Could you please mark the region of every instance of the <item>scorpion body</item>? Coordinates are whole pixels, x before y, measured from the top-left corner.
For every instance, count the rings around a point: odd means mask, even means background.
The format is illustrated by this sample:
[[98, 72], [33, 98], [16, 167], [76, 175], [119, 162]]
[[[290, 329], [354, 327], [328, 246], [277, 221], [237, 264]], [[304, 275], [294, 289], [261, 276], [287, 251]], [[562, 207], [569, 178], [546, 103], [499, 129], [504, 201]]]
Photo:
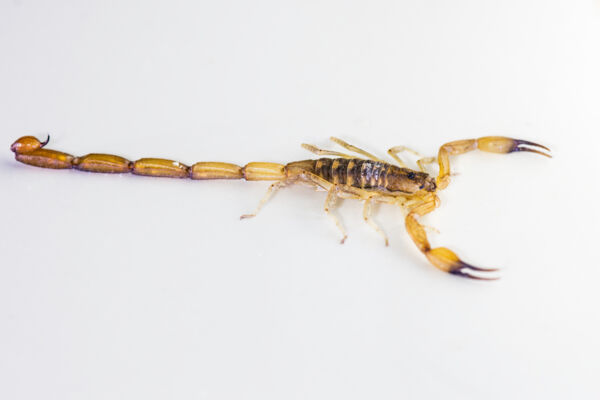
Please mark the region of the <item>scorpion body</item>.
[[378, 161], [360, 159], [356, 158], [351, 159], [343, 158], [322, 158], [317, 160], [306, 160], [287, 164], [286, 168], [300, 167], [305, 170], [316, 175], [332, 184], [346, 185], [354, 188], [376, 190], [388, 192], [414, 193], [422, 188], [431, 191], [435, 191], [435, 180], [430, 178], [428, 174]]
[[[313, 145], [303, 144], [304, 148], [322, 157], [315, 160], [304, 160], [281, 164], [266, 162], [251, 162], [242, 167], [234, 164], [219, 162], [199, 162], [189, 166], [177, 161], [159, 158], [144, 158], [134, 161], [115, 155], [94, 153], [79, 157], [45, 148], [50, 138], [43, 142], [32, 136], [24, 136], [13, 143], [11, 147], [17, 161], [38, 167], [57, 169], [75, 169], [88, 172], [109, 173], [131, 173], [144, 176], [180, 178], [190, 178], [196, 180], [221, 179], [244, 179], [250, 181], [274, 181], [253, 214], [242, 215], [241, 219], [255, 216], [261, 208], [276, 190], [291, 184], [302, 183], [327, 191], [324, 210], [331, 216], [342, 233], [342, 244], [347, 236], [338, 219], [331, 211], [338, 198], [350, 198], [364, 201], [363, 214], [364, 220], [380, 234], [388, 245], [387, 236], [370, 217], [372, 202], [386, 203], [400, 206], [406, 210], [405, 226], [413, 242], [434, 266], [443, 271], [460, 276], [476, 279], [497, 279], [492, 273], [498, 269], [476, 267], [462, 261], [455, 253], [444, 247], [431, 248], [425, 230], [417, 218], [432, 211], [441, 204], [436, 192], [447, 187], [450, 180], [450, 156], [462, 154], [477, 149], [492, 153], [531, 152], [550, 157], [550, 155], [535, 148], [550, 149], [536, 143], [499, 136], [493, 136], [449, 142], [440, 147], [437, 157], [420, 158], [418, 162], [419, 171], [408, 168], [398, 154], [404, 151], [419, 154], [403, 146], [389, 148], [388, 153], [398, 165], [389, 163], [363, 150], [336, 138], [330, 140], [361, 157], [317, 148]], [[427, 173], [425, 166], [436, 161], [439, 167], [438, 176], [434, 177]]]

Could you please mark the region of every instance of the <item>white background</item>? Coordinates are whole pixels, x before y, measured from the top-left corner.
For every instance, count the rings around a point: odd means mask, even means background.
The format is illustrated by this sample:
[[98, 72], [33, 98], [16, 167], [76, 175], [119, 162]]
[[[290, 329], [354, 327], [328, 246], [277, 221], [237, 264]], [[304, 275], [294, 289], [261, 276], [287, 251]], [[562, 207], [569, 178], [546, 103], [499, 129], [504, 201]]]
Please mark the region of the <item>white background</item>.
[[[600, 394], [600, 299], [598, 155], [600, 126], [600, 1], [234, 1], [1, 1], [0, 5], [0, 399], [251, 399], [598, 398]], [[202, 182], [44, 170], [17, 163], [7, 148], [19, 136], [53, 134], [49, 147], [77, 155], [106, 151], [134, 159], [145, 156], [164, 157], [187, 163], [218, 160], [243, 164], [249, 161], [285, 162], [312, 157], [299, 146], [303, 141], [327, 147], [331, 134], [380, 154], [393, 145], [406, 144], [430, 156], [446, 141], [497, 134], [537, 141], [552, 148], [553, 160], [530, 154], [495, 155], [475, 152], [452, 160], [458, 175], [441, 195], [442, 207], [423, 221], [441, 232], [429, 234], [433, 244], [448, 246], [474, 265], [502, 268], [502, 279], [492, 283], [471, 281], [444, 274], [427, 263], [405, 234], [401, 209], [379, 206], [376, 218], [391, 238], [390, 248], [361, 220], [361, 204], [346, 200], [338, 210], [351, 236], [341, 247], [338, 232], [322, 210], [325, 195], [302, 186], [283, 190], [253, 220], [239, 221], [237, 216], [253, 210], [269, 184], [225, 181]]]

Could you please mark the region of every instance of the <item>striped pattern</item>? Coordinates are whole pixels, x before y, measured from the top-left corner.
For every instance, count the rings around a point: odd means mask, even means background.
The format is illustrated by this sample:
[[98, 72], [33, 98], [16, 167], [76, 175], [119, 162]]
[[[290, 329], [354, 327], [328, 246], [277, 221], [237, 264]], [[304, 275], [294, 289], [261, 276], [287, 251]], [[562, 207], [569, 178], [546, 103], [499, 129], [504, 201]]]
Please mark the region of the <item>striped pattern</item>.
[[389, 164], [370, 160], [356, 159], [334, 158], [323, 158], [316, 160], [314, 170], [315, 174], [332, 183], [346, 185], [364, 189], [376, 188], [381, 189], [385, 189], [387, 185], [386, 176], [392, 166]]

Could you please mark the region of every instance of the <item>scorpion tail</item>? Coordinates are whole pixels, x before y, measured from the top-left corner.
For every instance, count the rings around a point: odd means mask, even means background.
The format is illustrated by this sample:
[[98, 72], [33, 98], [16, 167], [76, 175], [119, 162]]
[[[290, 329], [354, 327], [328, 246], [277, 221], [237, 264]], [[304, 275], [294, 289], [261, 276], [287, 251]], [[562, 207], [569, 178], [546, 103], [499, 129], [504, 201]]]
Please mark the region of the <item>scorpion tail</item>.
[[145, 176], [179, 178], [190, 178], [195, 180], [218, 179], [235, 179], [280, 181], [288, 176], [284, 165], [265, 162], [250, 162], [243, 167], [233, 164], [221, 162], [198, 162], [191, 166], [172, 160], [156, 158], [142, 158], [136, 161], [130, 161], [122, 157], [110, 154], [102, 154], [94, 153], [78, 157], [58, 151], [45, 148], [49, 141], [49, 135], [44, 142], [32, 136], [23, 136], [13, 143], [10, 148], [18, 161], [37, 167], [59, 169], [75, 169], [83, 171], [102, 173], [129, 173]]

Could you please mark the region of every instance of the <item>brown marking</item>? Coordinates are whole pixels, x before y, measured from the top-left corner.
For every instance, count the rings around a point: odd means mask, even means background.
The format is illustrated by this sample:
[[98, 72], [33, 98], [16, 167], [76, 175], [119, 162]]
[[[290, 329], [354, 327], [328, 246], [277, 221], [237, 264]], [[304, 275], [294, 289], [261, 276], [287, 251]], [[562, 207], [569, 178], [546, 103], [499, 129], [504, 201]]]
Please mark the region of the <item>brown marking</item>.
[[348, 183], [348, 185], [359, 188], [361, 188], [363, 183], [362, 178], [361, 169], [363, 160], [359, 159], [354, 159], [351, 166], [349, 163], [347, 174], [351, 179], [352, 183]]
[[322, 175], [321, 170], [322, 172], [323, 159], [319, 159], [315, 161], [314, 173], [319, 176], [322, 177]]
[[415, 171], [407, 168], [402, 168], [392, 165], [388, 170], [386, 176], [386, 189], [392, 191], [399, 191], [405, 193], [415, 193], [422, 189], [430, 191], [434, 190], [435, 185], [432, 186], [432, 180], [427, 173]]
[[332, 183], [332, 169], [333, 159], [329, 158], [322, 158], [317, 161], [315, 168], [315, 173], [327, 181]]
[[339, 162], [336, 174], [338, 177], [339, 183], [345, 185], [347, 184], [348, 178], [347, 171], [348, 173], [348, 164], [350, 163], [350, 159], [344, 158], [340, 159], [339, 158]]
[[[420, 190], [435, 191], [435, 182], [428, 174], [406, 168], [401, 168], [382, 162], [362, 159], [330, 158], [322, 158], [314, 161], [313, 173], [330, 183], [350, 186], [362, 189], [366, 189], [377, 188], [394, 192], [415, 193]], [[288, 164], [288, 167], [292, 167], [308, 161], [301, 161]]]

